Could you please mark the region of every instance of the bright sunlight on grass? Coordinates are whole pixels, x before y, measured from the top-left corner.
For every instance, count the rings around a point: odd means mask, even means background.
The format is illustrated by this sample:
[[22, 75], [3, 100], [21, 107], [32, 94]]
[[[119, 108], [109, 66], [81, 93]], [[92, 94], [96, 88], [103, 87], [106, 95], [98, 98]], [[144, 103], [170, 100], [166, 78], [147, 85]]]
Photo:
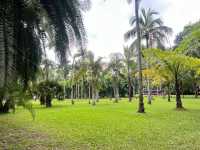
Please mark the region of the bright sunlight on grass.
[[146, 105], [146, 109], [147, 113], [143, 114], [136, 113], [138, 103], [135, 100], [130, 104], [127, 99], [124, 99], [118, 103], [114, 104], [109, 99], [102, 100], [94, 107], [90, 106], [87, 101], [76, 101], [75, 105], [71, 105], [71, 101], [67, 102], [53, 101], [53, 107], [48, 109], [41, 106], [37, 103], [34, 103], [34, 107], [36, 112], [36, 119], [33, 121], [29, 112], [21, 108], [17, 108], [16, 114], [0, 115], [0, 122], [1, 126], [0, 131], [0, 147], [4, 147], [6, 149], [35, 149], [39, 150], [50, 149], [79, 149], [83, 150], [92, 149], [111, 149], [115, 150], [122, 149], [131, 150], [136, 149], [141, 150], [154, 149], [165, 150], [174, 149], [179, 150], [188, 149], [193, 150], [200, 149], [200, 108], [199, 110], [200, 100], [187, 97], [183, 99], [186, 111], [179, 111], [175, 110], [175, 99], [171, 102], [167, 102], [167, 100], [162, 98], [155, 98], [152, 105]]

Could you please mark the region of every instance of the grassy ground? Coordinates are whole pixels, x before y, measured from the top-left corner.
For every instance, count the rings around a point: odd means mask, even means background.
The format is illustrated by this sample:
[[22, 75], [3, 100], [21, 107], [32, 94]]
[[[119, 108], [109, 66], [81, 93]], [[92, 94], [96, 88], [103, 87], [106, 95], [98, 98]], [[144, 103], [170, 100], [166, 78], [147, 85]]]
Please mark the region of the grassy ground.
[[63, 102], [53, 101], [53, 108], [45, 108], [36, 103], [34, 105], [36, 112], [36, 118], [33, 122], [29, 112], [21, 108], [18, 108], [15, 114], [0, 115], [0, 149], [20, 149], [18, 150], [29, 149], [41, 150], [50, 149], [56, 149], [93, 150], [97, 149], [106, 150], [135, 150], [195, 150], [200, 149], [200, 99], [186, 98], [183, 100], [186, 111], [175, 111], [175, 100], [169, 103], [166, 99], [156, 98], [151, 106], [146, 104], [146, 114], [140, 114], [136, 113], [137, 109], [137, 102], [135, 99], [131, 104], [125, 99], [116, 104], [108, 100], [102, 100], [94, 107], [90, 106], [87, 102], [79, 101], [73, 106], [68, 102]]

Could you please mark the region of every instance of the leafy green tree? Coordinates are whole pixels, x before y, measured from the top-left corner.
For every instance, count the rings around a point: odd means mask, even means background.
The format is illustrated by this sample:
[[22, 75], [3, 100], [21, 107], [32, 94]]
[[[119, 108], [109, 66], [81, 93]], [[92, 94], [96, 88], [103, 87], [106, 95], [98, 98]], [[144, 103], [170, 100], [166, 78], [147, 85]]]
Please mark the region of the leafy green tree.
[[123, 61], [123, 55], [120, 53], [114, 53], [110, 54], [110, 61], [108, 65], [108, 68], [107, 69], [111, 72], [112, 76], [112, 82], [115, 99], [115, 102], [118, 102], [119, 98], [119, 81], [120, 77], [122, 74], [121, 75], [121, 70], [124, 66]]
[[[200, 40], [199, 42], [200, 36], [200, 22], [197, 22], [195, 23], [184, 27], [184, 30], [177, 35], [175, 41], [175, 51], [179, 52], [192, 57], [200, 58]], [[192, 85], [195, 96], [196, 97], [198, 97], [199, 87], [199, 76], [195, 69], [189, 72], [188, 76], [193, 85]]]
[[132, 74], [134, 70], [135, 72], [136, 67], [135, 60], [134, 62], [133, 52], [130, 48], [126, 47], [124, 47], [124, 57], [125, 55], [124, 59], [127, 69], [125, 70], [127, 70], [128, 86], [128, 94], [129, 102], [133, 101], [132, 100], [132, 96], [131, 95], [133, 86], [131, 85], [133, 85], [132, 78]]
[[[151, 62], [148, 63], [150, 63], [154, 66], [155, 66], [160, 75], [163, 75], [163, 77], [167, 74], [171, 78], [174, 83], [175, 90], [176, 94], [176, 108], [183, 108], [182, 102], [181, 99], [181, 82], [184, 77], [184, 74], [189, 71], [194, 69], [196, 68], [197, 70], [200, 64], [200, 60], [198, 59], [183, 55], [176, 52], [168, 51], [163, 51], [156, 49], [149, 49], [144, 52], [146, 58], [149, 57], [151, 58]], [[165, 73], [162, 72], [164, 71]]]
[[[160, 18], [156, 18], [155, 15], [158, 15], [158, 12], [155, 11], [150, 9], [145, 10], [143, 7], [141, 10], [141, 15], [139, 18], [139, 22], [141, 33], [141, 38], [146, 41], [146, 48], [153, 48], [153, 43], [155, 43], [157, 44], [156, 48], [157, 47], [164, 49], [165, 45], [165, 42], [169, 40], [167, 39], [169, 34], [172, 33], [172, 29], [164, 25], [162, 20]], [[126, 33], [125, 36], [125, 40], [127, 40], [132, 38], [136, 36], [136, 27], [134, 27]], [[151, 94], [151, 90], [150, 79], [147, 79], [148, 95], [148, 104], [151, 104], [152, 95]], [[134, 16], [130, 18], [130, 23], [133, 27], [136, 21], [136, 17]], [[131, 44], [131, 48], [134, 50], [137, 42], [137, 39], [135, 39], [135, 41]], [[147, 64], [147, 69], [149, 66], [149, 64]]]
[[[42, 48], [42, 38], [41, 34], [44, 33], [48, 35], [54, 41], [55, 45], [55, 50], [61, 63], [64, 64], [66, 63], [67, 52], [69, 51], [71, 44], [76, 42], [80, 48], [84, 48], [86, 39], [82, 16], [82, 11], [89, 7], [89, 1], [67, 0], [56, 0], [50, 1], [42, 0], [38, 1], [32, 0], [1, 0], [0, 3], [0, 60], [0, 76], [1, 74], [0, 85], [1, 90], [0, 103], [7, 101], [10, 94], [9, 90], [15, 83], [13, 82], [22, 82], [21, 86], [26, 90], [28, 85], [29, 80], [33, 80], [38, 69], [41, 60]], [[48, 33], [52, 33], [51, 35]]]
[[41, 105], [46, 105], [46, 107], [51, 107], [52, 105], [52, 98], [55, 97], [59, 98], [60, 95], [59, 94], [63, 91], [62, 86], [57, 83], [58, 82], [52, 81], [46, 81], [39, 83], [37, 89], [40, 95], [40, 101]]
[[[87, 72], [89, 77], [89, 87], [91, 84], [92, 98], [92, 105], [96, 105], [96, 101], [98, 100], [99, 96], [99, 92], [101, 85], [101, 78], [103, 69], [102, 66], [102, 59], [104, 58], [100, 57], [96, 60], [95, 61], [94, 54], [90, 51], [88, 51], [86, 56], [88, 60], [88, 68]], [[90, 93], [89, 96], [90, 98]], [[90, 92], [90, 89], [89, 90]]]

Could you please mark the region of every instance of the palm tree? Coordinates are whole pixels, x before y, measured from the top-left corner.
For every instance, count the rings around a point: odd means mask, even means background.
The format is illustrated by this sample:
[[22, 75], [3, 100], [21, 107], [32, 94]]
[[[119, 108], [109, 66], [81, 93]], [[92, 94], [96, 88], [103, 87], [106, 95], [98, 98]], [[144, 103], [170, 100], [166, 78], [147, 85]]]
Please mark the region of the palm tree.
[[108, 68], [107, 69], [111, 71], [112, 77], [113, 90], [115, 98], [115, 101], [113, 101], [117, 103], [119, 99], [119, 77], [121, 76], [121, 72], [120, 72], [123, 66], [123, 55], [120, 53], [111, 53], [110, 56], [110, 61], [108, 65]]
[[131, 94], [132, 88], [131, 89], [132, 85], [132, 79], [131, 74], [134, 68], [135, 63], [133, 59], [133, 51], [127, 47], [124, 47], [124, 51], [125, 61], [124, 59], [127, 69], [128, 83], [128, 94], [129, 102], [133, 101], [132, 100]]
[[[153, 42], [156, 42], [157, 46], [158, 47], [164, 49], [164, 45], [167, 40], [168, 35], [172, 32], [172, 29], [168, 27], [163, 25], [163, 21], [159, 18], [155, 18], [154, 15], [158, 15], [158, 12], [154, 11], [150, 9], [146, 10], [143, 7], [141, 11], [141, 15], [139, 18], [139, 24], [141, 31], [141, 38], [145, 40], [146, 42], [146, 48], [152, 48], [153, 44]], [[127, 40], [131, 38], [136, 36], [136, 27], [134, 27], [125, 34], [125, 40]], [[147, 84], [148, 90], [148, 104], [151, 104], [151, 100], [152, 98], [150, 84], [150, 80], [148, 77], [147, 81], [148, 85]], [[136, 23], [136, 18], [134, 15], [130, 20], [130, 24], [133, 25]], [[134, 49], [136, 45], [137, 39], [131, 44], [131, 48], [133, 48]], [[149, 68], [149, 64], [147, 62], [147, 68]]]
[[[98, 100], [99, 96], [99, 91], [101, 84], [101, 78], [100, 78], [102, 74], [102, 59], [104, 58], [100, 57], [99, 58], [95, 60], [94, 55], [91, 51], [88, 51], [87, 54], [86, 58], [88, 59], [88, 68], [89, 84], [89, 94], [90, 92], [90, 85], [92, 89], [91, 88], [92, 94], [92, 105], [96, 105], [96, 101]], [[89, 95], [89, 100], [90, 98], [90, 93]]]
[[[141, 32], [141, 39], [146, 41], [146, 48], [152, 48], [153, 45], [152, 45], [154, 41], [156, 43], [158, 48], [164, 49], [165, 42], [168, 41], [168, 34], [169, 36], [172, 32], [172, 29], [169, 27], [165, 26], [163, 22], [160, 18], [156, 18], [155, 15], [159, 15], [159, 13], [155, 11], [150, 9], [151, 8], [147, 9], [142, 8], [141, 11], [141, 15], [139, 18], [139, 24]], [[128, 40], [135, 37], [136, 35], [136, 27], [133, 27], [132, 29], [125, 33], [125, 40]], [[130, 18], [130, 25], [133, 26], [136, 22], [136, 17], [134, 16]], [[131, 44], [131, 48], [135, 48], [137, 39]]]
[[[136, 17], [135, 15], [136, 29], [137, 37], [137, 41], [134, 42], [138, 45], [136, 46], [137, 48], [137, 56], [138, 70], [139, 76], [138, 76], [139, 92], [139, 106], [138, 111], [139, 113], [143, 113], [145, 112], [143, 98], [143, 92], [142, 77], [142, 68], [141, 53], [141, 37], [140, 32], [139, 17], [139, 6], [140, 0], [135, 0], [135, 13]], [[127, 3], [131, 3], [134, 0], [126, 0], [129, 2]]]
[[12, 85], [15, 81], [21, 81], [25, 91], [28, 85], [28, 81], [34, 79], [39, 66], [41, 60], [42, 48], [42, 40], [40, 35], [45, 32], [49, 38], [55, 43], [55, 51], [61, 63], [61, 64], [65, 64], [68, 53], [70, 48], [70, 44], [77, 43], [82, 50], [84, 48], [86, 39], [86, 35], [82, 19], [82, 13], [89, 4], [89, 0], [85, 1], [73, 0], [53, 0], [49, 1], [43, 0], [38, 1], [32, 0], [1, 0], [0, 3], [0, 64], [0, 72], [1, 78], [0, 87], [0, 91], [4, 91], [0, 93], [0, 103], [3, 101], [8, 101], [5, 95], [9, 95], [8, 90]]
[[[79, 92], [76, 92], [78, 91], [79, 91], [79, 81], [82, 80], [81, 82], [83, 82], [84, 75], [86, 74], [87, 68], [86, 63], [85, 61], [87, 56], [87, 52], [86, 49], [79, 49], [77, 53], [73, 56], [72, 64], [71, 75], [70, 81], [71, 87], [71, 101], [73, 105], [74, 103], [74, 84], [76, 87], [76, 91], [75, 90], [76, 96], [76, 98], [78, 94], [79, 96]], [[83, 84], [80, 86], [82, 86], [81, 93], [83, 93]]]

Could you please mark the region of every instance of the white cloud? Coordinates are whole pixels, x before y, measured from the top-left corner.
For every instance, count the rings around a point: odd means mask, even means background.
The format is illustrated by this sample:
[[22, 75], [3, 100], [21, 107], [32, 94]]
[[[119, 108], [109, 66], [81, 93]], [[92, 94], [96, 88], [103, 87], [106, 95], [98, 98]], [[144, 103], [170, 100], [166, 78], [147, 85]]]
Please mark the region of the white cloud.
[[[85, 19], [85, 24], [88, 32], [88, 36], [89, 40], [88, 47], [90, 50], [94, 51], [96, 55], [101, 56], [108, 56], [111, 52], [115, 52], [119, 51], [122, 52], [124, 42], [123, 37], [124, 33], [129, 29], [129, 19], [132, 12], [134, 13], [133, 6], [127, 4], [125, 0], [107, 0], [105, 3], [104, 0], [93, 0], [92, 9], [86, 14]], [[177, 33], [181, 31], [186, 24], [197, 21], [200, 17], [199, 8], [200, 4], [199, 0], [158, 0], [142, 0], [141, 7], [151, 8], [155, 10], [160, 12], [160, 17], [164, 20], [165, 24], [173, 28], [174, 32], [173, 37], [170, 39], [174, 38]]]
[[89, 44], [88, 45], [88, 49], [94, 51], [97, 56], [107, 56], [112, 52], [118, 52], [122, 50], [124, 41], [123, 36], [129, 26], [128, 19], [129, 21], [130, 12], [130, 8], [126, 2], [125, 0], [108, 0], [104, 3], [103, 0], [96, 0], [94, 1], [93, 2], [92, 9], [86, 14], [85, 19], [85, 25], [87, 29], [88, 35]]
[[[123, 52], [124, 39], [123, 38], [124, 33], [130, 28], [129, 24], [129, 20], [130, 16], [134, 13], [133, 5], [128, 5], [126, 0], [92, 0], [92, 7], [84, 16], [84, 20], [87, 31], [88, 37], [88, 49], [94, 51], [96, 56], [100, 56], [107, 57], [110, 53], [115, 52]], [[188, 24], [200, 20], [200, 10], [199, 12], [200, 0], [142, 0], [141, 7], [151, 8], [159, 12], [161, 17], [166, 25], [173, 28], [174, 33], [171, 39], [171, 44], [173, 44], [173, 39], [178, 32], [182, 31], [183, 27]]]

